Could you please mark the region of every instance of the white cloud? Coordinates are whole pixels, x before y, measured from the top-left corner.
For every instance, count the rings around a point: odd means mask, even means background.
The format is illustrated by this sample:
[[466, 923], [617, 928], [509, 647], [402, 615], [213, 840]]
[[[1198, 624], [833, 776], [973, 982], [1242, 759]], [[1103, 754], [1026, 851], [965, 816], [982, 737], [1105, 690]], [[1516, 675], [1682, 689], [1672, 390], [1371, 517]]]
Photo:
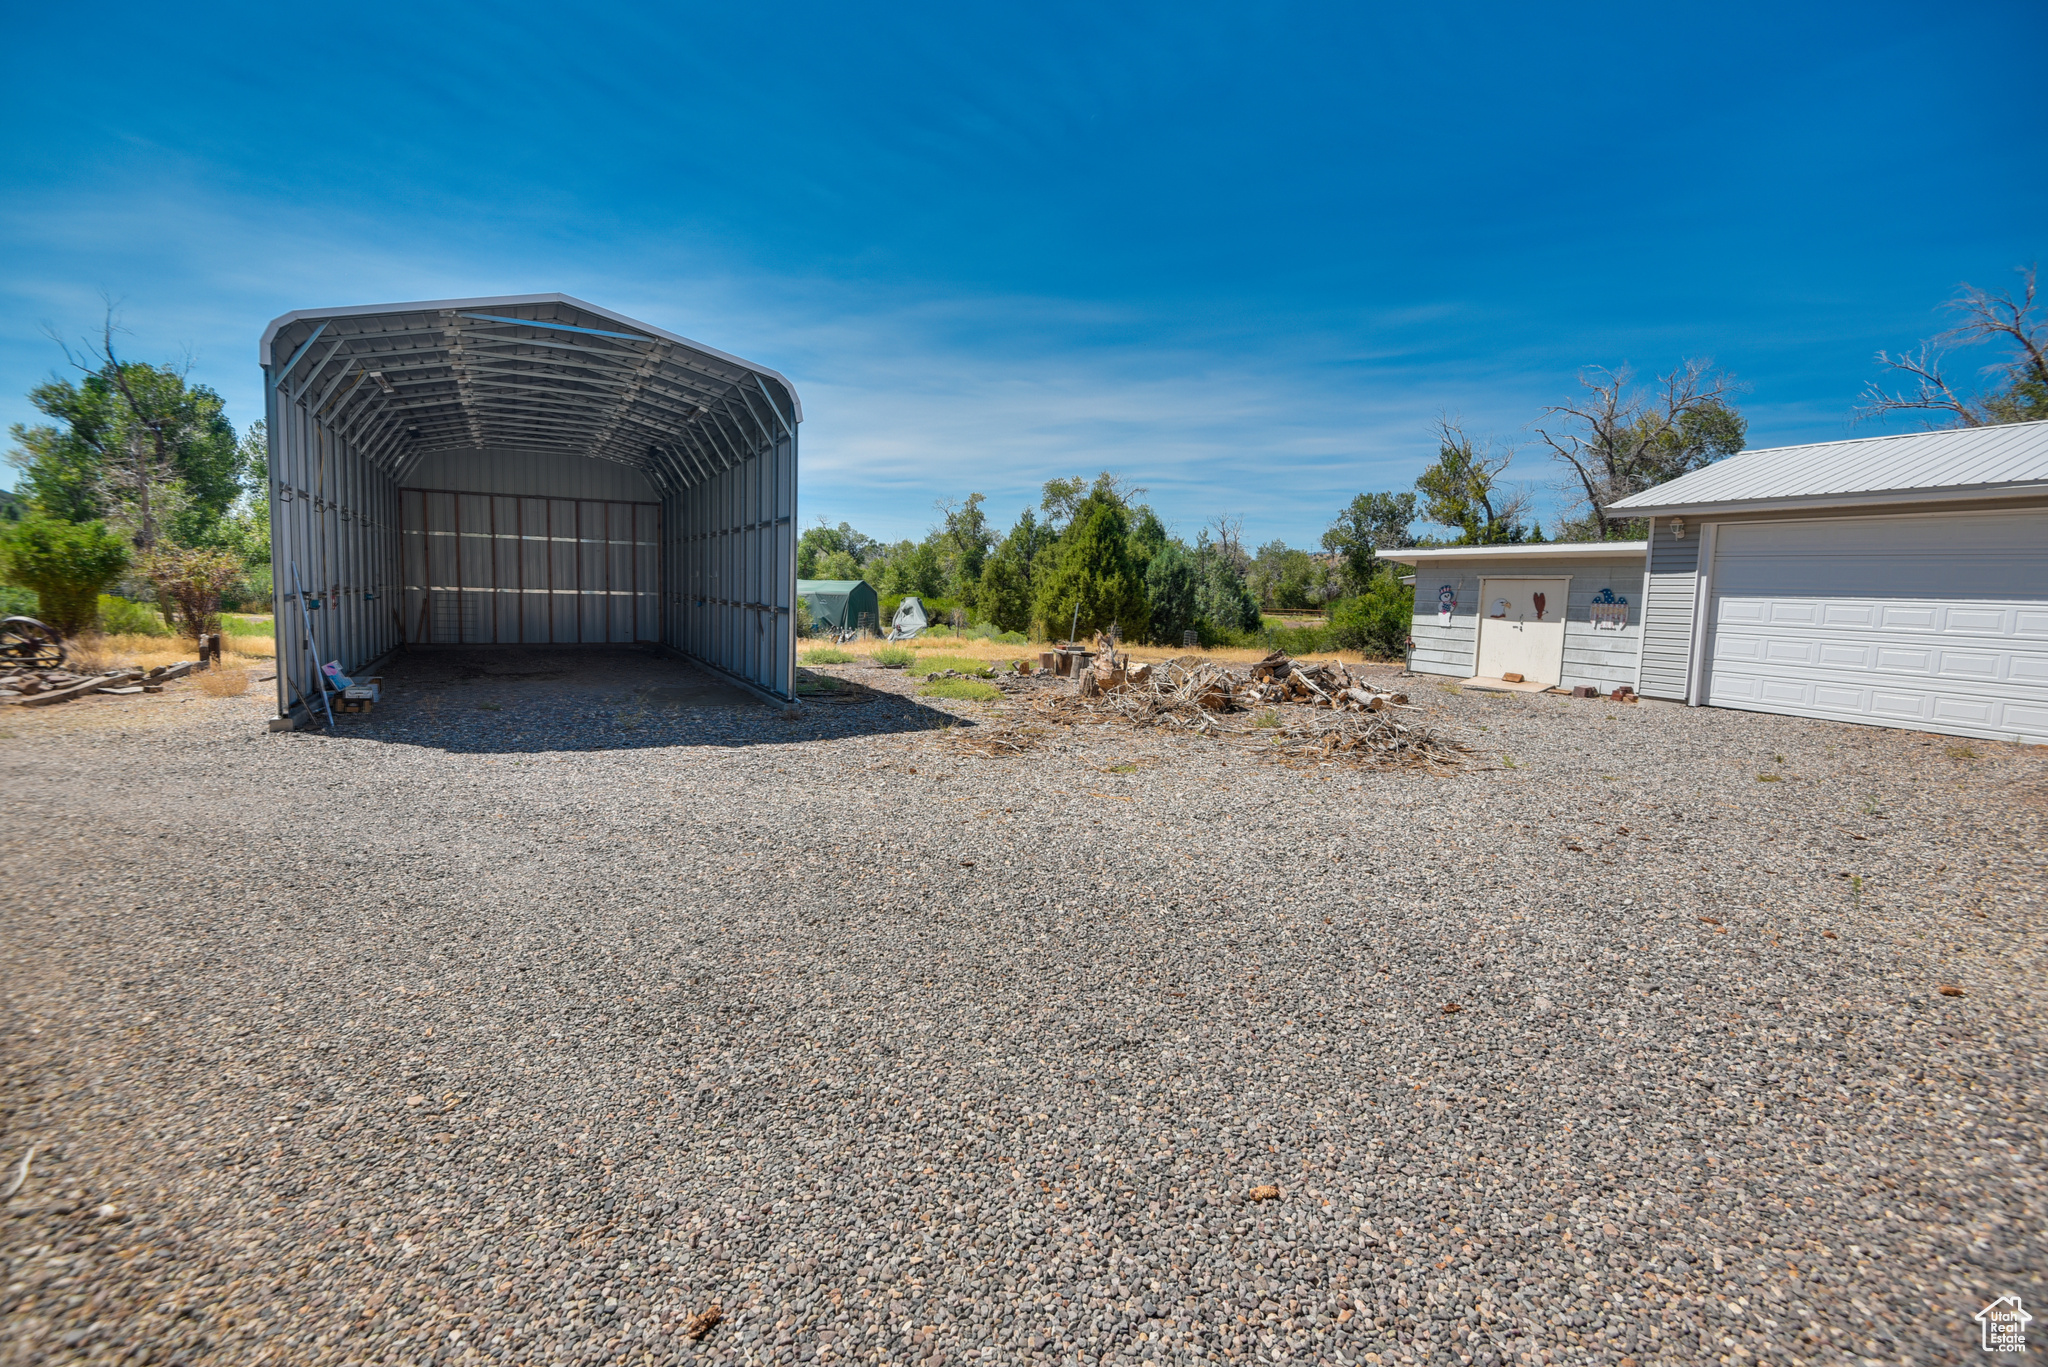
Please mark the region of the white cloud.
[[8, 421], [35, 418], [18, 396], [60, 360], [36, 323], [77, 336], [98, 324], [101, 289], [120, 299], [130, 353], [153, 358], [193, 353], [196, 378], [219, 388], [243, 424], [262, 411], [255, 343], [266, 321], [289, 308], [562, 289], [784, 371], [805, 400], [803, 513], [850, 521], [877, 536], [919, 535], [934, 519], [933, 499], [981, 491], [1000, 523], [1033, 504], [1045, 479], [1112, 469], [1147, 489], [1163, 516], [1188, 534], [1220, 512], [1245, 518], [1250, 536], [1311, 544], [1338, 507], [1361, 489], [1406, 488], [1435, 451], [1429, 428], [1440, 409], [1462, 414], [1473, 431], [1514, 431], [1553, 385], [1553, 368], [1504, 369], [1440, 351], [1444, 332], [1483, 331], [1449, 304], [1341, 320], [1256, 318], [1220, 301], [1206, 308], [959, 293], [743, 269], [715, 253], [681, 241], [537, 240], [531, 232], [437, 218], [405, 219], [196, 193], [174, 167], [147, 189], [117, 197], [76, 190], [16, 201], [0, 220], [0, 246], [15, 263], [0, 331], [0, 397]]

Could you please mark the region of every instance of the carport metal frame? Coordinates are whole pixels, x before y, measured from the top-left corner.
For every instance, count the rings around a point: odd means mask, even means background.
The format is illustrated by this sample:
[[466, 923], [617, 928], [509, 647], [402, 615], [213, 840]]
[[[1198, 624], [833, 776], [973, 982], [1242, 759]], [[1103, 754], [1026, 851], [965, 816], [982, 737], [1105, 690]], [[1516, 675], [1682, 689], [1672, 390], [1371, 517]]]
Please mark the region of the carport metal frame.
[[[425, 457], [439, 451], [486, 450], [610, 460], [636, 468], [654, 485], [661, 504], [661, 644], [777, 702], [794, 703], [798, 394], [782, 374], [565, 294], [539, 294], [294, 311], [272, 321], [261, 339], [269, 446], [279, 716], [315, 698], [318, 664], [303, 648], [308, 606], [324, 653], [347, 673], [364, 672], [407, 640], [397, 604], [401, 583], [398, 489]], [[290, 584], [294, 561], [306, 581], [309, 604], [300, 603]]]

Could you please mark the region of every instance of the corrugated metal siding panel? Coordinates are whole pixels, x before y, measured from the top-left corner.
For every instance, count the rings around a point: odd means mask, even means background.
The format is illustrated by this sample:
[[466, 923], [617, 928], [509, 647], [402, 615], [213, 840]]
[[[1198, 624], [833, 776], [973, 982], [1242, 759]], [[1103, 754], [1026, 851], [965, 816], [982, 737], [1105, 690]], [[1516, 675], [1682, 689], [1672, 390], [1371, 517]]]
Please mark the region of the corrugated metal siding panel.
[[[337, 660], [347, 674], [383, 655], [400, 640], [396, 602], [401, 570], [397, 483], [367, 449], [311, 412], [318, 391], [288, 383], [281, 390], [265, 384], [272, 506], [271, 519], [278, 711], [287, 714], [298, 696], [319, 697], [313, 678], [318, 663]], [[294, 595], [292, 569], [295, 562], [314, 609], [309, 617], [322, 660], [314, 661], [305, 647], [309, 618]]]
[[410, 640], [431, 644], [627, 643], [655, 639], [660, 581], [639, 571], [658, 562], [659, 520], [656, 505], [605, 501], [529, 498], [406, 488], [400, 492], [404, 548], [404, 607]]
[[1691, 524], [1684, 539], [1673, 538], [1668, 521], [1659, 518], [1653, 531], [1643, 617], [1641, 681], [1637, 686], [1643, 696], [1681, 700], [1685, 699], [1691, 659], [1699, 548], [1702, 528]]
[[[1609, 690], [1622, 684], [1633, 685], [1642, 633], [1643, 571], [1638, 565], [1608, 560], [1548, 561], [1526, 567], [1501, 563], [1484, 567], [1484, 578], [1570, 578], [1561, 687], [1587, 684]], [[1416, 566], [1416, 611], [1409, 630], [1417, 645], [1410, 655], [1411, 670], [1471, 678], [1476, 668], [1478, 613], [1482, 572], [1476, 565], [1423, 561]], [[1629, 625], [1618, 631], [1596, 631], [1591, 624], [1591, 601], [1605, 589], [1628, 601]], [[1441, 625], [1437, 609], [1439, 590], [1447, 584], [1455, 590], [1458, 601], [1449, 627]]]
[[781, 697], [793, 697], [794, 655], [796, 448], [786, 434], [773, 442], [764, 441], [734, 464], [673, 495], [664, 506], [673, 509], [672, 555], [679, 568], [666, 617], [666, 643]]
[[2048, 481], [2048, 421], [1910, 434], [1747, 451], [1611, 505], [1611, 510], [1899, 491], [1944, 489]]
[[628, 502], [655, 502], [659, 496], [655, 487], [640, 471], [613, 461], [529, 451], [495, 451], [486, 449], [437, 452], [424, 456], [404, 480], [408, 488], [444, 489], [511, 495]]

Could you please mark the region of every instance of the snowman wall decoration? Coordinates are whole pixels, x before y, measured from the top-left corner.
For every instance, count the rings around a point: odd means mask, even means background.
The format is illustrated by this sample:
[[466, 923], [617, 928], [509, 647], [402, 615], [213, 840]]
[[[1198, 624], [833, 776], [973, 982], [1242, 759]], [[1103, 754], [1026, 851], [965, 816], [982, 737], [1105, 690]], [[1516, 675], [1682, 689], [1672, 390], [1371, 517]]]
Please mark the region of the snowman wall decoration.
[[1456, 593], [1453, 585], [1444, 585], [1440, 587], [1438, 596], [1440, 625], [1449, 627], [1456, 605]]

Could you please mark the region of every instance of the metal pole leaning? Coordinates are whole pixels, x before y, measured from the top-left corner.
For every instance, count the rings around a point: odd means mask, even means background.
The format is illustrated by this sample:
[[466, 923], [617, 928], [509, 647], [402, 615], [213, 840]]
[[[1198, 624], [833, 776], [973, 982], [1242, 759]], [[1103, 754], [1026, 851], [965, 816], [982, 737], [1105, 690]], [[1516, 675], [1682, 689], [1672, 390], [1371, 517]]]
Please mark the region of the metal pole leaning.
[[309, 683], [318, 687], [329, 730], [333, 729], [332, 711], [322, 674], [319, 650], [310, 617], [310, 611], [296, 560], [291, 565], [295, 594], [299, 604], [307, 648], [310, 654], [311, 676]]

